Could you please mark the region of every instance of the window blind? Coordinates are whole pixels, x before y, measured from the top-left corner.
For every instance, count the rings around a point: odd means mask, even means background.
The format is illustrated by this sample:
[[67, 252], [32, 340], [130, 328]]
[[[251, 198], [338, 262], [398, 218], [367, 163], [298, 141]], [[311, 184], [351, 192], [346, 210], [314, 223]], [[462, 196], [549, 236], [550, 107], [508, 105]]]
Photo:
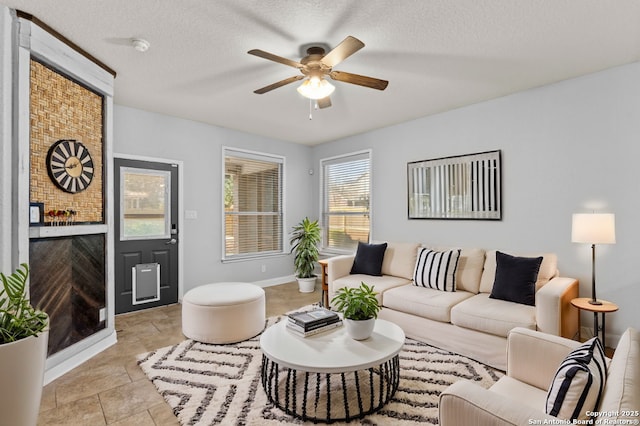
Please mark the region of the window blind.
[[283, 249], [283, 217], [282, 208], [283, 178], [282, 180], [284, 158], [248, 152], [225, 149], [225, 169], [223, 194], [225, 239], [224, 256], [227, 260], [266, 254], [281, 253]]
[[352, 251], [359, 241], [369, 242], [370, 232], [370, 152], [363, 152], [327, 159], [321, 161], [322, 177], [322, 211], [323, 249], [330, 251]]

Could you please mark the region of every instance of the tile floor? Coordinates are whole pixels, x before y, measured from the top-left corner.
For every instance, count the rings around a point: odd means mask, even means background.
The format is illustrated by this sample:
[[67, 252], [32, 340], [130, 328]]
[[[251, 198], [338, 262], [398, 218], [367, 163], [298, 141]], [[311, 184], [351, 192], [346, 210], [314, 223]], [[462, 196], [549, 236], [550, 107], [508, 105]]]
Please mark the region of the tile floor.
[[[181, 342], [185, 339], [181, 332], [181, 308], [180, 304], [116, 316], [115, 324], [119, 342], [68, 373], [44, 387], [38, 422], [39, 425], [89, 426], [108, 425], [163, 426], [179, 425], [171, 410], [138, 366], [136, 360], [136, 355]], [[295, 282], [266, 288], [266, 316], [274, 316], [320, 300], [319, 284], [314, 293], [299, 293]]]

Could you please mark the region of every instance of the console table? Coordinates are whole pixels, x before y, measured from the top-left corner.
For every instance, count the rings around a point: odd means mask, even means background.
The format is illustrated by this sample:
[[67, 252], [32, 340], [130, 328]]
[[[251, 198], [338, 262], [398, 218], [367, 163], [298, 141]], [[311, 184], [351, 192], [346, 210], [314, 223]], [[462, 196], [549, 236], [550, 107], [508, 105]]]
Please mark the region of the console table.
[[399, 354], [405, 342], [405, 335], [400, 327], [388, 321], [377, 319], [372, 336], [368, 339], [357, 341], [348, 336], [344, 326], [307, 337], [301, 337], [288, 331], [284, 320], [270, 327], [261, 335], [260, 344], [263, 354], [261, 373], [262, 384], [267, 396], [272, 403], [286, 413], [305, 420], [330, 423], [361, 418], [382, 408], [394, 395], [398, 387], [400, 375]]

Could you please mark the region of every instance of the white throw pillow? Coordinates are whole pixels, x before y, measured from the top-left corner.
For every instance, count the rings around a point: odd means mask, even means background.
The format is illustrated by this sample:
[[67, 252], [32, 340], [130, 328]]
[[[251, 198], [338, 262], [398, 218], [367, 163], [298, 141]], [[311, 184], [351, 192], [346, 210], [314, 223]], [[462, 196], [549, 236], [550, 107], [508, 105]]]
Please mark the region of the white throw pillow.
[[387, 248], [385, 251], [381, 270], [383, 275], [391, 275], [408, 279], [412, 279], [416, 261], [416, 255], [419, 244], [417, 243], [406, 243], [388, 242]]
[[413, 279], [416, 286], [426, 287], [438, 290], [452, 292], [456, 290], [455, 281], [455, 275], [460, 253], [460, 249], [439, 252], [426, 248], [419, 248], [417, 254], [417, 259]]
[[549, 389], [546, 402], [546, 413], [564, 420], [589, 419], [586, 413], [595, 411], [602, 395], [606, 379], [606, 367], [604, 350], [599, 340], [594, 337], [575, 349], [567, 356], [558, 369]]

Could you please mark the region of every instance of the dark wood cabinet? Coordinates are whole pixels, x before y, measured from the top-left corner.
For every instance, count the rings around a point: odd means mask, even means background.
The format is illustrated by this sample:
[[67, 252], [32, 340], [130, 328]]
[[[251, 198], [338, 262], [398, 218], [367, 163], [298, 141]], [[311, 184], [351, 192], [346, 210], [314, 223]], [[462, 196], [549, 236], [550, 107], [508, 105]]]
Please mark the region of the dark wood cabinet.
[[79, 235], [51, 238], [30, 239], [30, 296], [32, 304], [46, 312], [50, 318], [50, 328], [48, 356], [56, 353], [105, 328], [106, 324], [100, 314], [100, 310], [105, 308], [106, 301], [105, 274], [105, 234]]

